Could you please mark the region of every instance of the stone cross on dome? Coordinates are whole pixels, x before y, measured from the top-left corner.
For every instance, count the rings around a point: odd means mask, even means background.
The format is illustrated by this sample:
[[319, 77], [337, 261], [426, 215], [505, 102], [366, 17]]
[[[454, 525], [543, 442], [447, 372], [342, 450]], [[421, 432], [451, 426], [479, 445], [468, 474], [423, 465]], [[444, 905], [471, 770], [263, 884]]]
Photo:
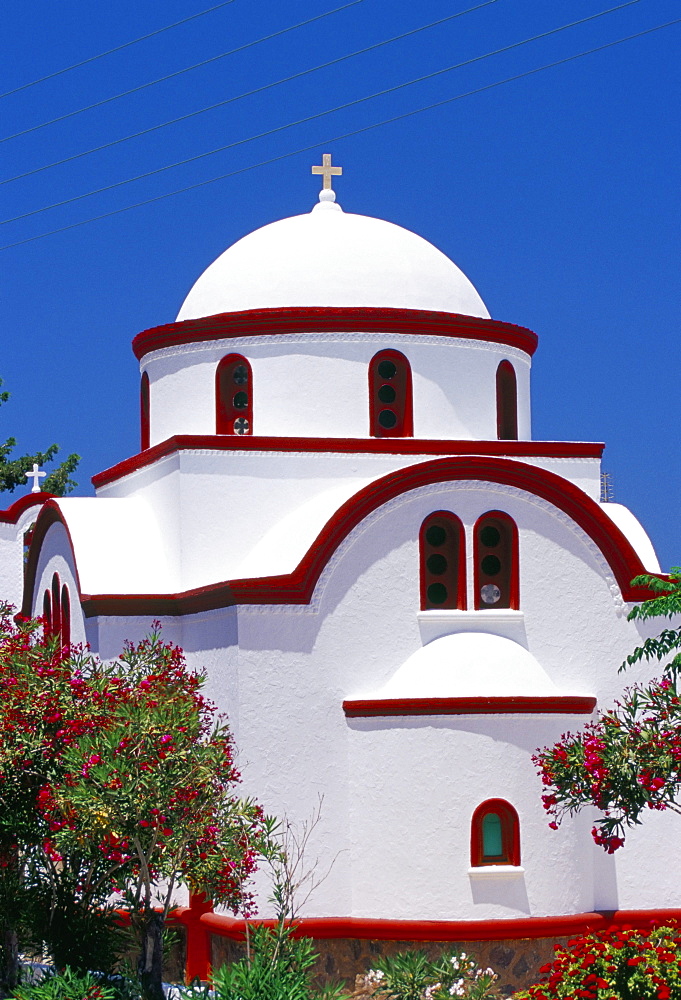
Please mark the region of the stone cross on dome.
[[313, 175], [323, 175], [323, 186], [319, 196], [320, 202], [325, 201], [335, 201], [335, 193], [332, 189], [332, 176], [338, 176], [342, 175], [342, 167], [336, 166], [332, 166], [332, 155], [326, 152], [322, 156], [322, 165], [313, 165], [311, 171]]
[[39, 479], [46, 477], [47, 473], [39, 470], [39, 464], [33, 463], [32, 471], [28, 471], [24, 474], [28, 479], [32, 479], [33, 481], [31, 492], [36, 493], [41, 492], [41, 488], [39, 484]]

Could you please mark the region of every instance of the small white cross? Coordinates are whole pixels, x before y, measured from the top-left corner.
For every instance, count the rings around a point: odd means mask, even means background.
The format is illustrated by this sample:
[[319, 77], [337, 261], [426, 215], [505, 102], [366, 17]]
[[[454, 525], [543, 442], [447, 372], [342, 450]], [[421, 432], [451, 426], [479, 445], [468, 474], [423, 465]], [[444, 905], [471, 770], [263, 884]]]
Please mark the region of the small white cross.
[[39, 470], [38, 464], [34, 463], [33, 466], [32, 471], [27, 471], [25, 475], [28, 479], [32, 479], [33, 483], [31, 491], [33, 493], [41, 492], [41, 488], [39, 484], [39, 479], [46, 477], [47, 473]]
[[240, 417], [234, 421], [234, 429], [237, 435], [242, 435], [247, 434], [249, 429], [249, 421], [243, 417]]

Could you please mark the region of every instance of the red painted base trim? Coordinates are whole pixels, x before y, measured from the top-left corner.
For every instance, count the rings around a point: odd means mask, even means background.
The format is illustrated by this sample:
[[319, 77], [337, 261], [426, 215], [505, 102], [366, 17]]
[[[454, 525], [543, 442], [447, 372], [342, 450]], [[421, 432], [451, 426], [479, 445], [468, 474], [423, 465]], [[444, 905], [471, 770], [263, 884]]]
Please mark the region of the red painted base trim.
[[[474, 941], [558, 937], [580, 934], [615, 926], [628, 926], [642, 928], [669, 923], [681, 923], [681, 909], [599, 911], [570, 915], [527, 918], [515, 918], [492, 920], [461, 920], [443, 921], [399, 920], [341, 917], [303, 918], [296, 922], [295, 935], [319, 939], [340, 938], [416, 941]], [[213, 934], [240, 940], [244, 935], [245, 920], [213, 913], [200, 916], [200, 923]], [[251, 921], [272, 926], [274, 921]]]
[[548, 714], [592, 714], [596, 705], [596, 698], [588, 696], [546, 696], [542, 697], [520, 696], [502, 697], [450, 697], [428, 698], [362, 699], [344, 700], [343, 707], [346, 717], [378, 717], [452, 715]]
[[306, 332], [351, 332], [432, 335], [461, 339], [474, 339], [514, 346], [532, 356], [539, 342], [535, 333], [526, 328], [498, 321], [435, 311], [387, 308], [299, 307], [295, 308], [261, 309], [219, 314], [213, 316], [164, 325], [141, 332], [132, 340], [133, 351], [138, 360], [153, 351], [167, 347], [200, 342], [257, 336], [267, 336]]
[[601, 443], [575, 442], [444, 440], [404, 438], [375, 438], [357, 439], [335, 438], [304, 438], [248, 435], [176, 435], [91, 477], [95, 489], [107, 485], [123, 477], [153, 464], [162, 458], [186, 450], [194, 450], [303, 453], [333, 453], [455, 456], [460, 455], [503, 456], [511, 458], [534, 457], [577, 458], [601, 458], [605, 446]]

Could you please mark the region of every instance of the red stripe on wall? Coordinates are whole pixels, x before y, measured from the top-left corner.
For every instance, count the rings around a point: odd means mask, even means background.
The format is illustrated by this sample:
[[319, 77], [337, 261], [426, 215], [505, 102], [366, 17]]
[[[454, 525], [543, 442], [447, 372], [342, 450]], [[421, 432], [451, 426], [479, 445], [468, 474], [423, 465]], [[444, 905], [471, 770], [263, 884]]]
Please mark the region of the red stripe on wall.
[[560, 696], [497, 696], [373, 699], [351, 699], [343, 701], [343, 709], [347, 717], [383, 717], [437, 715], [540, 714], [592, 714], [596, 705], [596, 698], [589, 696]]

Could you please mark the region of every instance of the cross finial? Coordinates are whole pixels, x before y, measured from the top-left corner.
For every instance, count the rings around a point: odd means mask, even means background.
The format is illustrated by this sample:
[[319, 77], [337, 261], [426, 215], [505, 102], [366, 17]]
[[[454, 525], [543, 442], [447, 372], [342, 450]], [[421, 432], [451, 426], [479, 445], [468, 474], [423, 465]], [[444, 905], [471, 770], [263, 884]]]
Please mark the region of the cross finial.
[[322, 157], [322, 165], [313, 165], [311, 169], [312, 175], [323, 175], [323, 190], [332, 190], [332, 176], [338, 176], [342, 175], [342, 168], [338, 166], [331, 166], [332, 156], [328, 153], [324, 153]]
[[39, 479], [46, 477], [47, 473], [39, 470], [39, 466], [37, 463], [33, 463], [32, 471], [28, 471], [24, 474], [28, 479], [32, 479], [33, 483], [31, 491], [33, 493], [41, 492], [41, 488], [39, 484]]

